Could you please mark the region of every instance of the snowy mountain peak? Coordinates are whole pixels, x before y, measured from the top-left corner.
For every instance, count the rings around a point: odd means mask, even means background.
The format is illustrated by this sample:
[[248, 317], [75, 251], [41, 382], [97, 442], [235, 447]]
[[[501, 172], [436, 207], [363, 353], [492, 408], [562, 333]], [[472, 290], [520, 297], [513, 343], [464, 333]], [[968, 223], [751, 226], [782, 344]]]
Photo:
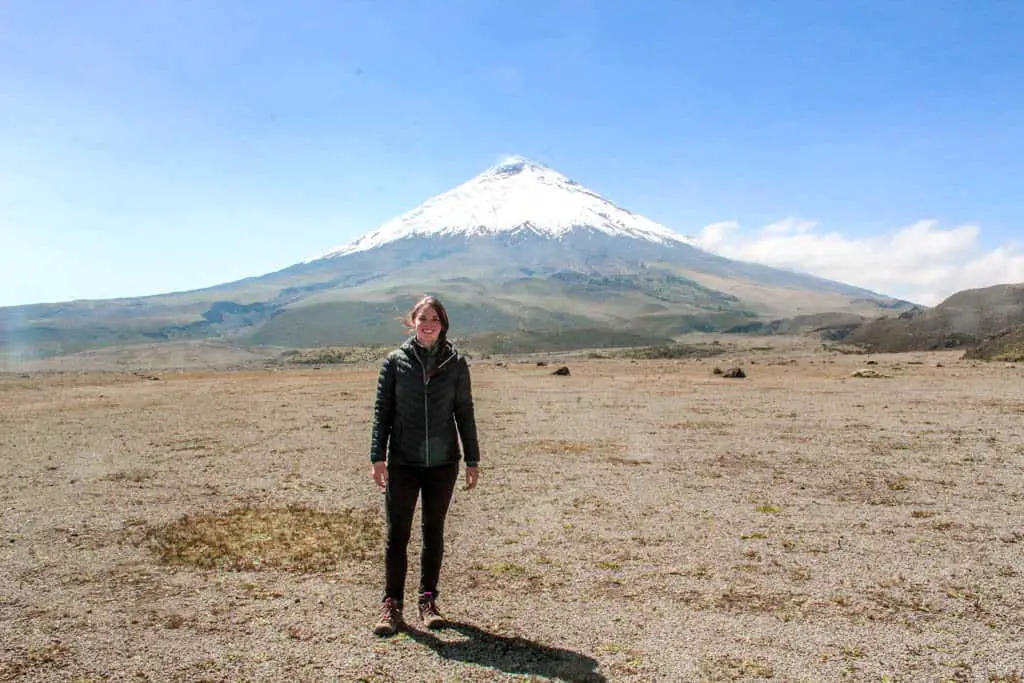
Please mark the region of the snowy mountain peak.
[[505, 158], [489, 171], [493, 173], [513, 175], [527, 170], [544, 168], [544, 166], [528, 159], [517, 155], [513, 155]]
[[693, 240], [645, 218], [623, 209], [553, 169], [519, 156], [505, 159], [462, 185], [430, 199], [420, 206], [395, 218], [350, 243], [316, 258], [333, 258], [371, 249], [408, 237], [419, 236], [491, 236], [528, 230], [550, 239], [561, 239], [574, 232], [590, 230], [614, 236], [640, 239], [660, 244], [678, 243], [692, 245]]
[[490, 176], [498, 178], [505, 178], [523, 173], [546, 174], [557, 176], [568, 179], [542, 164], [533, 161], [521, 156], [516, 155], [507, 157], [491, 168], [484, 172], [481, 176]]

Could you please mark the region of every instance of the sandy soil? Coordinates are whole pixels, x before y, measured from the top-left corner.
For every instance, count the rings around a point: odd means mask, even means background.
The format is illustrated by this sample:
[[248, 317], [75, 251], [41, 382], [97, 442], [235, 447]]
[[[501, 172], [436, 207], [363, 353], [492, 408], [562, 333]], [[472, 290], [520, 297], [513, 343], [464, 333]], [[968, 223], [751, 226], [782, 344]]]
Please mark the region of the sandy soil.
[[[150, 541], [153, 531], [186, 516], [222, 513], [242, 505], [366, 511], [382, 527], [381, 500], [368, 475], [367, 455], [375, 366], [280, 370], [7, 373], [0, 376], [0, 680], [53, 681], [496, 681], [1022, 681], [1024, 657], [1024, 367], [966, 362], [949, 353], [867, 357], [764, 348], [712, 360], [643, 361], [584, 359], [473, 364], [485, 469], [479, 490], [457, 492], [449, 523], [441, 605], [456, 627], [434, 634], [417, 629], [385, 641], [371, 635], [380, 596], [382, 553], [341, 558], [329, 571], [227, 570], [163, 564]], [[711, 373], [712, 366], [743, 365], [747, 379], [724, 379]], [[869, 380], [850, 376], [864, 366], [886, 376]], [[569, 377], [550, 374], [563, 361], [572, 369]]]

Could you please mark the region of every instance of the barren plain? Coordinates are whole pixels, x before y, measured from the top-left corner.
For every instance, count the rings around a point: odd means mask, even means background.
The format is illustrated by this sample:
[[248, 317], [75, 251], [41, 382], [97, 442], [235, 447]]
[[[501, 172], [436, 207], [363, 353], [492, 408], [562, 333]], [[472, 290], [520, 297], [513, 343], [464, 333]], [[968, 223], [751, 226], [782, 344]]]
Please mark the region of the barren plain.
[[[959, 352], [856, 356], [776, 340], [709, 359], [645, 360], [575, 356], [474, 360], [472, 375], [484, 458], [480, 487], [457, 492], [449, 518], [440, 603], [453, 627], [433, 634], [416, 626], [391, 640], [373, 637], [382, 580], [382, 499], [370, 480], [367, 455], [376, 366], [369, 363], [316, 368], [14, 371], [0, 376], [0, 680], [49, 681], [1005, 681], [1024, 681], [1024, 367], [961, 360]], [[409, 596], [415, 587], [418, 536], [410, 546]], [[745, 380], [715, 376], [712, 367], [743, 367]], [[879, 376], [853, 377], [863, 367]]]

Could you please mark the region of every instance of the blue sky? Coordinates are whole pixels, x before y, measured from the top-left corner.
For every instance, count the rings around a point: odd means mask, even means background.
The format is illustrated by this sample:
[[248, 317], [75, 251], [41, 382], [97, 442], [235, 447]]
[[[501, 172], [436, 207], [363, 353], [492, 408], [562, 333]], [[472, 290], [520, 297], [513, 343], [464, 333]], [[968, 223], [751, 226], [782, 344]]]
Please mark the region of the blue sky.
[[0, 4], [0, 305], [149, 294], [206, 286], [275, 270], [336, 247], [484, 170], [507, 154], [520, 154], [550, 165], [619, 204], [681, 232], [724, 255], [804, 270], [930, 304], [962, 288], [1024, 279], [1024, 3], [1014, 1], [766, 2], [458, 1], [451, 2], [115, 0], [7, 0]]

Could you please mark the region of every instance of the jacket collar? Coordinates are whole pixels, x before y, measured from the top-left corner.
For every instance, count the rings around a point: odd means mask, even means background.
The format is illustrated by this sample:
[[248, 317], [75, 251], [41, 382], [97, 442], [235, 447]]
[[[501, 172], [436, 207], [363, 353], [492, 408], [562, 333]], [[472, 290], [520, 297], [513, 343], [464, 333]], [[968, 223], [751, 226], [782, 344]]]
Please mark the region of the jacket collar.
[[[400, 347], [406, 354], [415, 359], [422, 364], [426, 356], [426, 350], [416, 339], [415, 334], [406, 339]], [[458, 354], [450, 340], [446, 340], [442, 347], [437, 350], [437, 367], [439, 368]]]

